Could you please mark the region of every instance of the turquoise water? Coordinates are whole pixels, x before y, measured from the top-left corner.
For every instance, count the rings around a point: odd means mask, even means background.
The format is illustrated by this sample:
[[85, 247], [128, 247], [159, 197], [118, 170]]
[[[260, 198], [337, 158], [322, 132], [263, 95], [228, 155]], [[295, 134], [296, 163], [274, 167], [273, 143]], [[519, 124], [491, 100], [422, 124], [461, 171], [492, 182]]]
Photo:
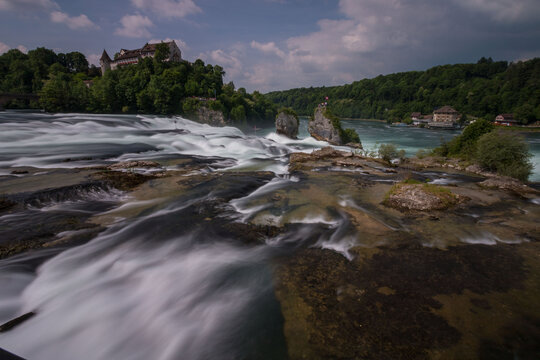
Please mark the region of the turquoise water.
[[[392, 127], [383, 122], [356, 120], [342, 120], [343, 128], [354, 128], [357, 132], [365, 149], [372, 150], [376, 148], [378, 144], [391, 143], [406, 151], [407, 156], [414, 156], [419, 149], [431, 149], [439, 145], [443, 141], [447, 141], [461, 132], [458, 130], [432, 130], [410, 127]], [[528, 143], [533, 156], [531, 159], [535, 167], [529, 181], [540, 182], [540, 133], [523, 133], [522, 135]], [[299, 138], [309, 137], [307, 129], [307, 119], [301, 119]]]

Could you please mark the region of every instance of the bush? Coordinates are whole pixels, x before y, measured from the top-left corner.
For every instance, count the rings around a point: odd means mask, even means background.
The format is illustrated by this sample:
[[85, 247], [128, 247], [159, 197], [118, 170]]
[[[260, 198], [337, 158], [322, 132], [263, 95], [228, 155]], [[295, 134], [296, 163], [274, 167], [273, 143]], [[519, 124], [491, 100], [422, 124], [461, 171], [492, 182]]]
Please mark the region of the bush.
[[358, 135], [354, 129], [344, 129], [342, 128], [340, 120], [330, 112], [328, 108], [324, 111], [323, 115], [331, 121], [332, 125], [338, 132], [344, 144], [351, 143], [360, 143], [360, 139]]
[[466, 127], [460, 135], [451, 140], [448, 144], [449, 155], [461, 155], [462, 157], [469, 158], [474, 157], [476, 147], [476, 143], [481, 136], [490, 132], [494, 129], [494, 126], [491, 122], [484, 119], [479, 119]]
[[342, 139], [345, 144], [350, 143], [360, 143], [360, 139], [358, 134], [357, 133], [354, 129], [344, 129], [342, 135]]
[[526, 182], [532, 171], [533, 166], [529, 160], [531, 156], [528, 146], [522, 137], [516, 135], [511, 133], [505, 133], [498, 131], [493, 131], [480, 137], [477, 143], [476, 158], [478, 164], [487, 170], [496, 172], [500, 175], [509, 176], [518, 179]]
[[416, 157], [419, 159], [424, 159], [424, 158], [429, 156], [431, 151], [423, 149], [419, 149], [416, 154]]
[[403, 159], [405, 156], [405, 151], [401, 149], [402, 150], [398, 150], [396, 146], [393, 144], [381, 144], [378, 150], [378, 153], [381, 158], [386, 161], [389, 162], [394, 159], [398, 159], [396, 158]]
[[441, 156], [455, 156], [467, 159], [470, 159], [474, 157], [476, 152], [476, 143], [481, 136], [492, 131], [494, 129], [494, 125], [489, 121], [482, 119], [478, 119], [478, 120], [466, 127], [461, 134], [455, 137], [447, 143], [442, 143], [440, 147], [434, 149], [434, 153]]
[[282, 107], [284, 108], [279, 109], [278, 114], [281, 113], [285, 113], [285, 114], [293, 116], [297, 121], [298, 123], [299, 119], [297, 114], [292, 108], [286, 107]]

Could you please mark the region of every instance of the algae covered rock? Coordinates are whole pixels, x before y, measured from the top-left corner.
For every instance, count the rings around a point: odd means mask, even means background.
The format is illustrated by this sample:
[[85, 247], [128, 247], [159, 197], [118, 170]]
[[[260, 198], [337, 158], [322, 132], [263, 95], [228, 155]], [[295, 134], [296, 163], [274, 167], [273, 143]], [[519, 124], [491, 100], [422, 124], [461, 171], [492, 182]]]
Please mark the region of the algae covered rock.
[[286, 108], [280, 110], [276, 117], [275, 123], [276, 129], [276, 133], [287, 136], [292, 139], [296, 139], [298, 134], [299, 121], [296, 113], [292, 109]]
[[479, 183], [480, 186], [486, 188], [498, 189], [515, 192], [519, 194], [534, 193], [538, 193], [538, 191], [530, 187], [518, 180], [510, 177], [502, 176], [494, 176], [496, 177], [491, 177], [484, 181]]
[[446, 188], [435, 185], [426, 184], [404, 183], [400, 183], [395, 185], [390, 191], [384, 203], [386, 205], [401, 210], [415, 210], [419, 211], [440, 210], [446, 209], [460, 202], [460, 197], [454, 194]]
[[309, 122], [308, 129], [311, 136], [320, 141], [326, 141], [333, 145], [345, 145], [357, 148], [362, 148], [359, 137], [355, 130], [351, 129], [342, 129], [340, 120], [329, 112], [325, 107], [320, 107], [315, 110], [313, 119]]

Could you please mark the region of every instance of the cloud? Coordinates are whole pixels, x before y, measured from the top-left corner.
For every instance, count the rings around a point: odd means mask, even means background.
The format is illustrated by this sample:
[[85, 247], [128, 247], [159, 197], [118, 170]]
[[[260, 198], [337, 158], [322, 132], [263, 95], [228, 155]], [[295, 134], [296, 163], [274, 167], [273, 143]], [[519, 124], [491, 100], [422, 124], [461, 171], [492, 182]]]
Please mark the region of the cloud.
[[222, 66], [230, 78], [239, 78], [244, 76], [243, 71], [243, 67], [242, 63], [240, 59], [241, 54], [237, 50], [233, 50], [228, 52], [221, 49], [219, 49], [210, 52], [208, 56], [202, 56], [202, 58], [208, 58], [215, 64]]
[[88, 61], [90, 65], [95, 65], [99, 67], [100, 66], [99, 61], [101, 57], [101, 54], [88, 54], [87, 56], [86, 54], [87, 61]]
[[[12, 47], [2, 42], [0, 42], [0, 54], [2, 54], [12, 49]], [[19, 45], [15, 48], [17, 49], [24, 53], [27, 53], [28, 49], [24, 46], [23, 45]]]
[[188, 15], [202, 12], [201, 8], [196, 5], [193, 0], [131, 0], [132, 3], [137, 9], [150, 11], [166, 18], [182, 18]]
[[4, 43], [0, 42], [0, 54], [2, 54], [10, 50], [11, 48], [11, 47]]
[[60, 11], [55, 11], [50, 14], [50, 18], [52, 22], [57, 23], [61, 23], [66, 24], [69, 28], [74, 29], [87, 29], [98, 28], [98, 26], [91, 21], [87, 16], [83, 14], [76, 16], [71, 17], [67, 14]]
[[137, 14], [135, 15], [126, 15], [121, 18], [120, 22], [122, 26], [114, 31], [116, 35], [128, 37], [141, 38], [147, 37], [146, 38], [152, 37], [148, 28], [154, 26], [152, 22], [148, 17]]
[[[428, 0], [340, 0], [337, 7], [341, 16], [318, 20], [318, 30], [276, 41], [260, 42], [255, 39], [249, 43], [252, 54], [243, 53], [239, 58], [244, 61], [241, 71], [237, 71], [236, 83], [249, 89], [258, 89], [264, 91], [306, 86], [338, 85], [385, 73], [422, 69], [439, 64], [475, 61], [482, 56], [511, 60], [529, 50], [528, 56], [540, 55], [540, 44], [535, 40], [540, 32], [540, 0], [450, 0], [443, 2]], [[536, 28], [532, 30], [530, 20], [536, 19]], [[511, 23], [512, 31], [507, 30]]]
[[23, 11], [44, 10], [54, 8], [60, 8], [54, 1], [48, 0], [0, 0], [0, 11]]
[[271, 54], [273, 54], [281, 58], [285, 58], [285, 53], [277, 47], [275, 43], [273, 42], [264, 43], [260, 43], [256, 41], [252, 41], [251, 43], [251, 47], [260, 51], [264, 53]]

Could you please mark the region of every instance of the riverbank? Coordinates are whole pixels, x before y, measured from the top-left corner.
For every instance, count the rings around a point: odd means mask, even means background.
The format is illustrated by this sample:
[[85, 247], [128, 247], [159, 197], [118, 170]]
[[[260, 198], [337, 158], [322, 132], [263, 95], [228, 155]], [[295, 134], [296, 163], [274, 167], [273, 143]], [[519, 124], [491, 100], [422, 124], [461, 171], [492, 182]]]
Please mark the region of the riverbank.
[[498, 126], [495, 128], [500, 129], [506, 131], [523, 132], [540, 133], [540, 126]]

